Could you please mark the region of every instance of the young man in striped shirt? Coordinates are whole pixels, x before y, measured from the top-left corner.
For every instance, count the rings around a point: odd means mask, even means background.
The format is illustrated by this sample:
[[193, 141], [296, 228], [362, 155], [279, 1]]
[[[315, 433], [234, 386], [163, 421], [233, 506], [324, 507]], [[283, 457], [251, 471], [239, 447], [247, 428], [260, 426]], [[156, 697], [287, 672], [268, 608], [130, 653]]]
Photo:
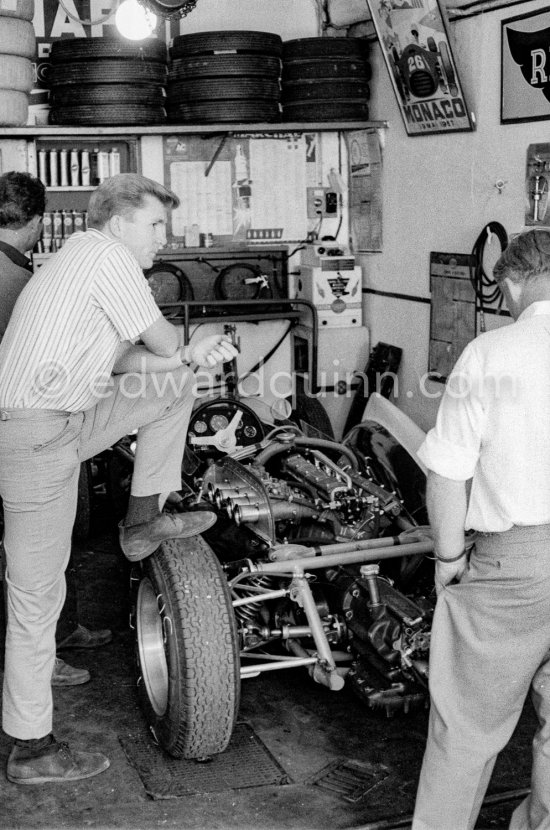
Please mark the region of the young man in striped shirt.
[[[0, 342], [3, 337], [16, 302], [21, 292], [33, 275], [32, 262], [25, 254], [33, 250], [42, 233], [42, 222], [46, 204], [46, 188], [39, 179], [26, 172], [11, 171], [0, 176]], [[94, 648], [109, 643], [113, 637], [109, 629], [92, 631], [80, 624], [78, 610], [76, 569], [71, 555], [66, 572], [66, 599], [56, 628], [57, 650], [73, 648]], [[85, 669], [73, 667], [60, 658], [56, 656], [51, 680], [52, 686], [68, 686], [79, 685], [90, 680], [90, 673]], [[7, 595], [5, 579], [3, 583], [6, 612], [7, 614]], [[0, 553], [3, 574], [5, 569], [4, 556]]]
[[233, 358], [237, 352], [224, 335], [212, 335], [188, 347], [181, 344], [179, 331], [161, 315], [141, 270], [151, 267], [155, 255], [166, 243], [167, 210], [180, 204], [178, 197], [159, 184], [136, 174], [121, 174], [104, 181], [90, 197], [87, 232], [74, 234], [28, 283], [18, 299], [0, 347], [0, 494], [4, 503], [9, 606], [3, 696], [3, 728], [15, 741], [7, 763], [7, 779], [20, 784], [78, 780], [96, 775], [109, 767], [109, 760], [100, 753], [74, 751], [54, 738], [52, 731], [52, 698], [50, 681], [55, 655], [55, 628], [65, 595], [64, 572], [69, 558], [80, 463], [115, 443], [121, 437], [137, 428], [137, 444], [128, 513], [120, 529], [120, 546], [132, 562], [151, 554], [164, 539], [195, 535], [212, 525], [212, 513], [162, 514], [166, 495], [181, 488], [181, 466], [187, 426], [193, 403], [194, 376], [188, 364], [210, 367]]

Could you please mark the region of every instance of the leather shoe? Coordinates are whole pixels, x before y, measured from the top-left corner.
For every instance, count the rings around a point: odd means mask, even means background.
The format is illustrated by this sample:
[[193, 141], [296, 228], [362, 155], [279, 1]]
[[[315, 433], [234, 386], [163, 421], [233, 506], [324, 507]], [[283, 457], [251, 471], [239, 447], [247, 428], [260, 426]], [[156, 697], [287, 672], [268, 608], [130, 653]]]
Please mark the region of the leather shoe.
[[119, 525], [119, 534], [120, 546], [125, 556], [131, 561], [140, 561], [157, 550], [160, 544], [167, 539], [184, 538], [195, 536], [210, 528], [215, 522], [218, 517], [211, 511], [195, 511], [175, 514], [163, 513], [151, 521], [126, 527], [122, 521]]
[[86, 669], [73, 667], [66, 663], [61, 659], [56, 656], [51, 681], [51, 685], [57, 687], [61, 687], [81, 685], [88, 682], [91, 678], [90, 672]]
[[9, 781], [19, 784], [41, 784], [51, 782], [69, 782], [92, 777], [102, 772], [108, 768], [110, 763], [107, 757], [100, 753], [71, 750], [65, 742], [54, 742], [38, 754], [32, 754], [27, 748], [14, 745], [8, 758], [7, 767], [7, 777]]
[[57, 650], [73, 648], [83, 649], [100, 647], [109, 643], [112, 641], [112, 632], [108, 629], [92, 631], [83, 626], [78, 624], [75, 630], [55, 646]]

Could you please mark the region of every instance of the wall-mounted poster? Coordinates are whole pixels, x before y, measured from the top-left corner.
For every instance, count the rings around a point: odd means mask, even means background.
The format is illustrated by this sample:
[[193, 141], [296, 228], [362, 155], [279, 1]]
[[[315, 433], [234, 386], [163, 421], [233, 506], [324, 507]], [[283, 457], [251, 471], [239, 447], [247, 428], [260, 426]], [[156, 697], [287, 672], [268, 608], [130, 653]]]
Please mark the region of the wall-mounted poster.
[[406, 129], [409, 135], [419, 135], [471, 130], [475, 127], [466, 103], [454, 61], [444, 20], [438, 0], [367, 0]]
[[545, 9], [522, 15], [502, 21], [501, 97], [501, 123], [512, 123], [550, 119], [550, 7]]

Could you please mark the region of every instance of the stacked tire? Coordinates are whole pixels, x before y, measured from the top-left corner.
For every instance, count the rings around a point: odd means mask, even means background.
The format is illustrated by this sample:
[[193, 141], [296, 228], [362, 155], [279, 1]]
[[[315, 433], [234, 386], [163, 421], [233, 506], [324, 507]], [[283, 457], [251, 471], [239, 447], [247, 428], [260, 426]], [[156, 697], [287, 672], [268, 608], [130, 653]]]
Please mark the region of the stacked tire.
[[304, 38], [287, 41], [283, 44], [282, 61], [282, 109], [284, 121], [317, 121], [366, 120], [369, 116], [368, 102], [370, 95], [369, 81], [372, 74], [365, 41], [352, 38], [325, 38]]
[[155, 125], [165, 122], [167, 117], [165, 105], [167, 74], [167, 50], [164, 42], [152, 38], [138, 43], [126, 42], [113, 38], [76, 38], [53, 41], [50, 57], [50, 124], [95, 126], [100, 125]]
[[29, 94], [34, 85], [34, 71], [32, 62], [36, 55], [36, 38], [32, 22], [34, 11], [34, 0], [0, 0], [0, 124], [6, 126], [19, 126], [27, 123], [29, 108]]
[[175, 123], [260, 122], [280, 121], [280, 86], [282, 39], [274, 33], [251, 31], [219, 31], [176, 36], [173, 41], [167, 89], [167, 105], [169, 122]]

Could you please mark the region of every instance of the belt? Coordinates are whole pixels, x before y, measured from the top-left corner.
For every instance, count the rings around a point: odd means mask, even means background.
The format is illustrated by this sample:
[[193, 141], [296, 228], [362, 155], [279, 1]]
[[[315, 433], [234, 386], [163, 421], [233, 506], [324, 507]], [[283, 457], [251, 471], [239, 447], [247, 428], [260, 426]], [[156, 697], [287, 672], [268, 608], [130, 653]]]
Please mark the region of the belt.
[[15, 408], [13, 409], [0, 409], [0, 420], [3, 421], [14, 419], [47, 420], [46, 419], [58, 416], [68, 417], [73, 413], [66, 411], [43, 409], [33, 409]]

